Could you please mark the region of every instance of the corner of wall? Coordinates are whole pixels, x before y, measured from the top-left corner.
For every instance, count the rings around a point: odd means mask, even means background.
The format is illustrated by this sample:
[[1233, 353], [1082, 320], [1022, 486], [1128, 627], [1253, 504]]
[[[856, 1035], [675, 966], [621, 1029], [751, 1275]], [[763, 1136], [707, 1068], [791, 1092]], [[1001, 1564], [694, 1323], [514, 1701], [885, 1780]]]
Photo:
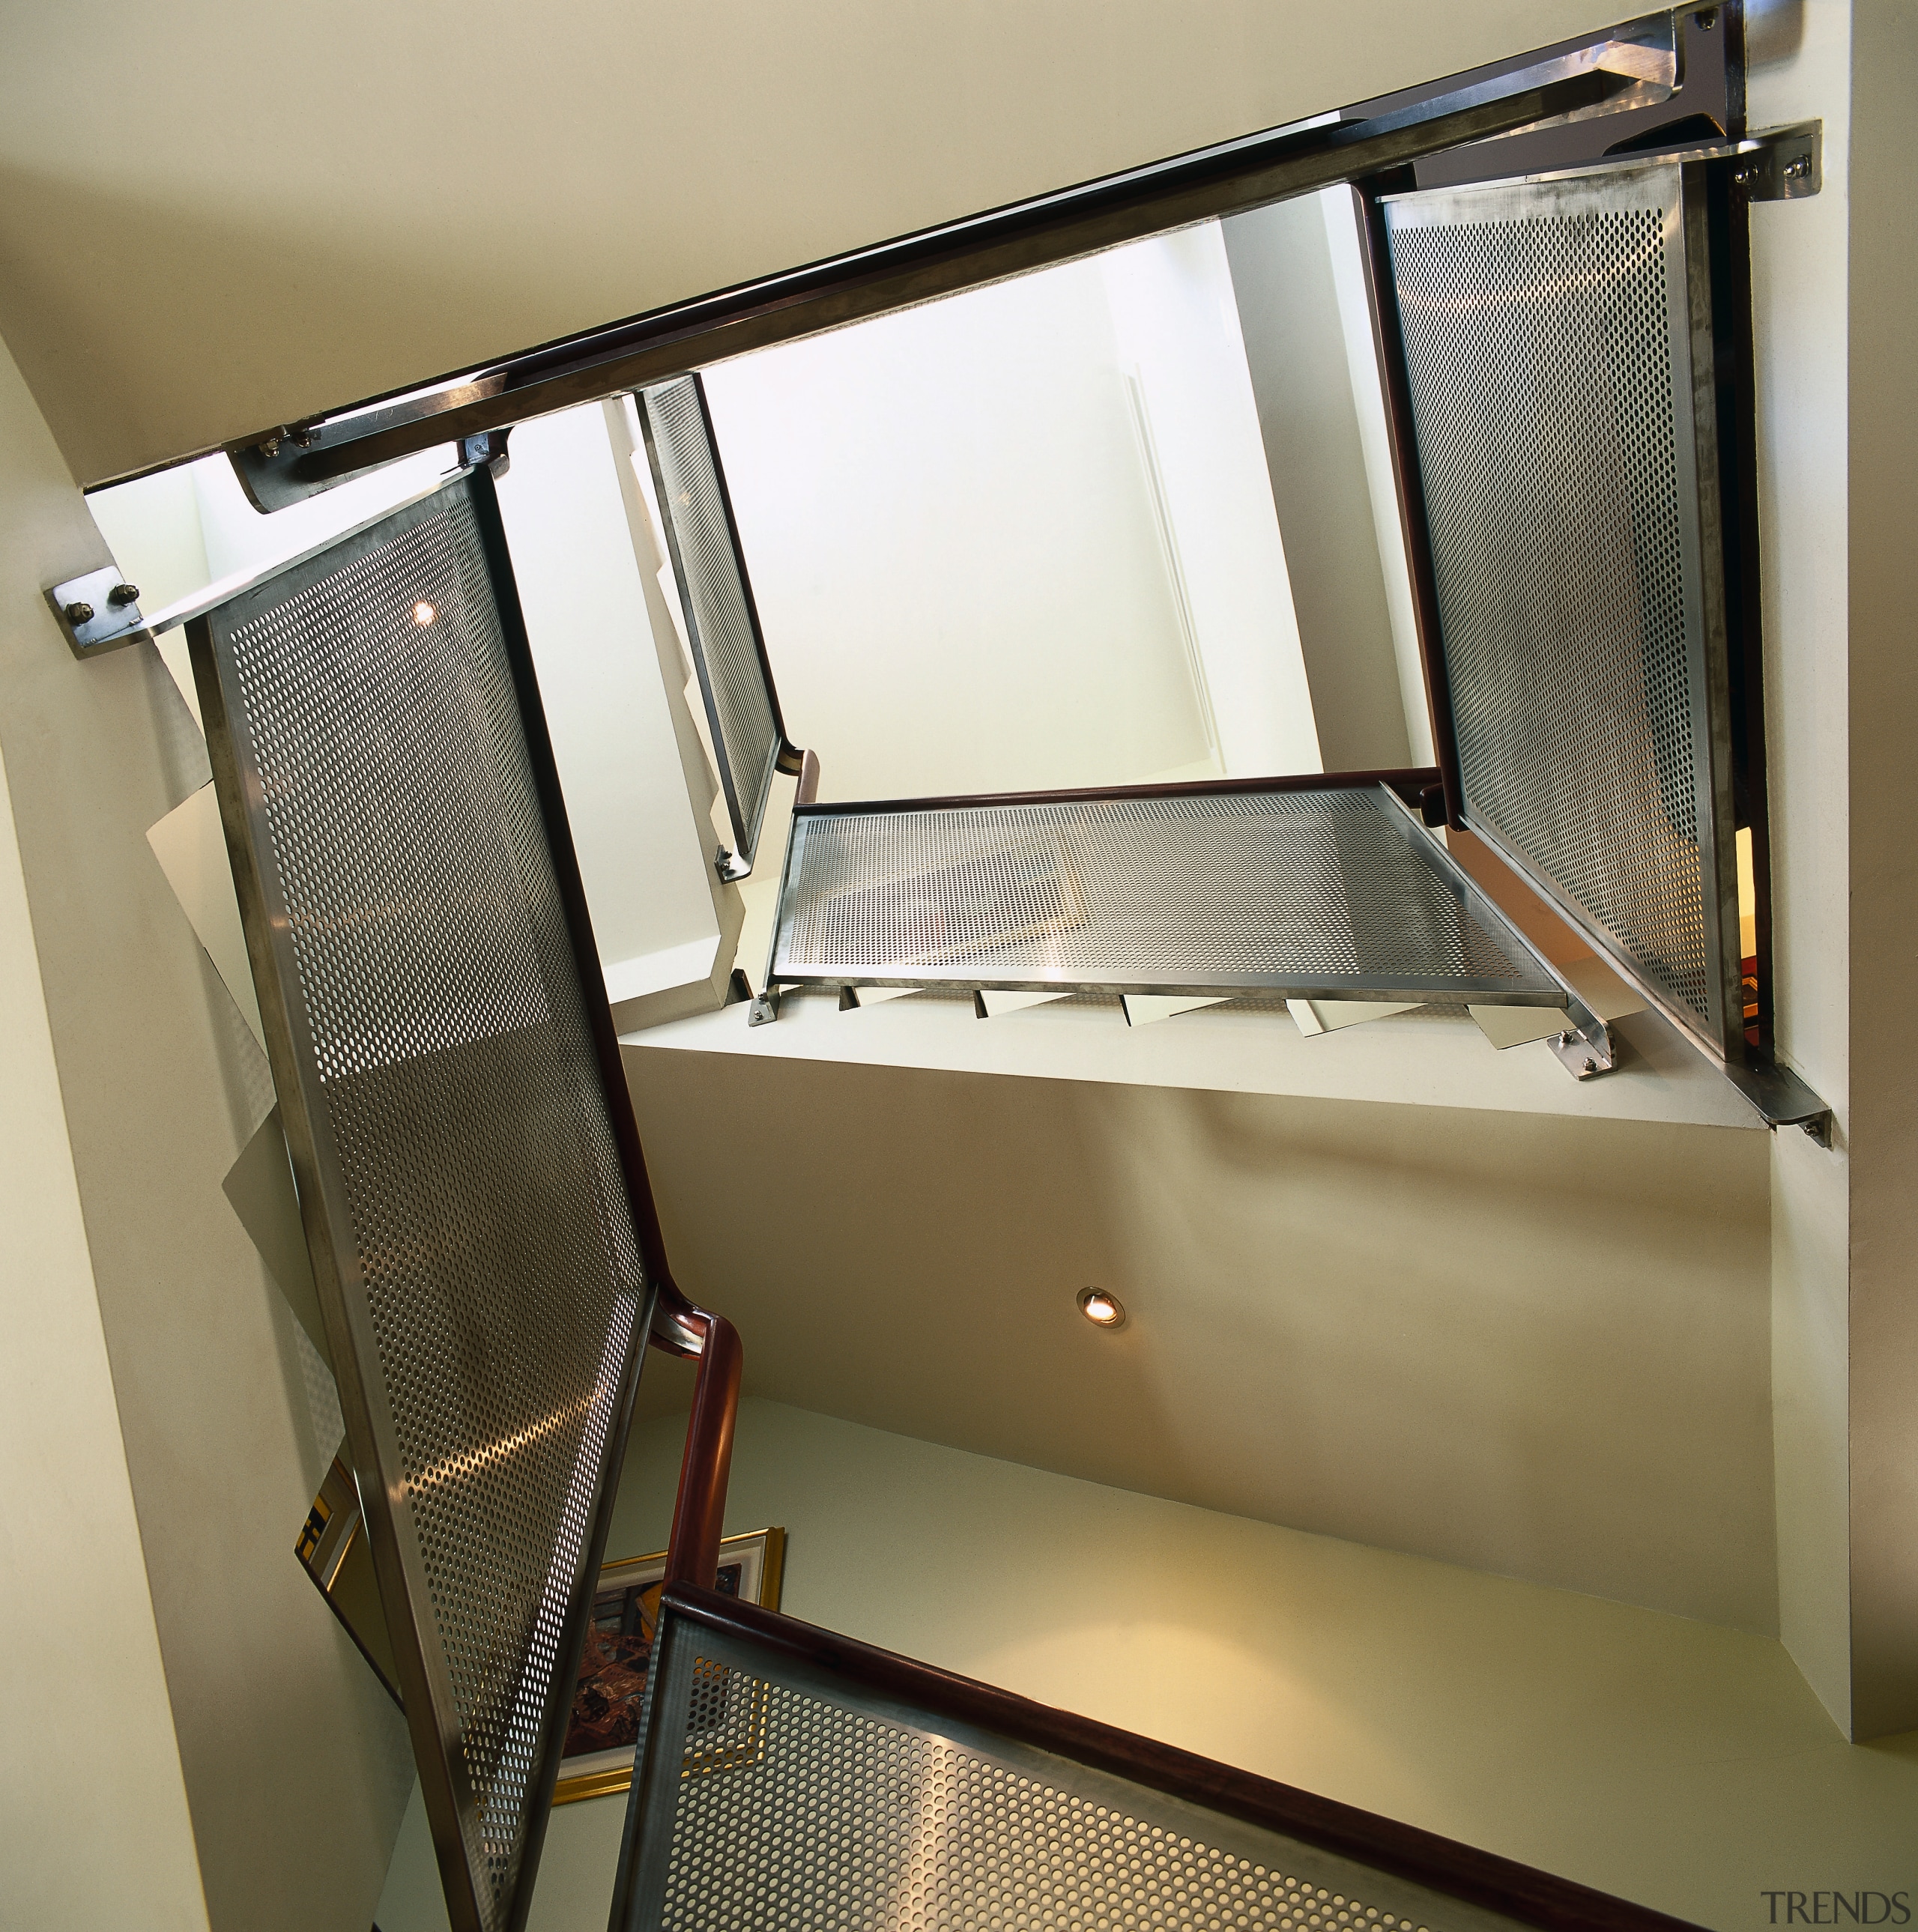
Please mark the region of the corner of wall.
[[[0, 1466], [9, 1499], [0, 1582], [0, 1652], [5, 1654], [6, 1724], [0, 1730], [0, 1850], [9, 1919], [47, 1928], [135, 1923], [170, 1932], [200, 1932], [208, 1923], [180, 1759], [80, 1207], [4, 768], [0, 766], [0, 1224], [7, 1228], [6, 1348], [0, 1352]], [[101, 1622], [72, 1614], [83, 1602], [111, 1615], [113, 1668], [99, 1668]]]
[[[1849, 150], [1839, 164], [1849, 211], [1847, 424], [1850, 944], [1851, 965], [1850, 1138], [1851, 1142], [1848, 1375], [1851, 1646], [1854, 1734], [1862, 1740], [1918, 1728], [1918, 1432], [1911, 1393], [1918, 1380], [1918, 1298], [1912, 1292], [1918, 1208], [1910, 1179], [1918, 1159], [1918, 1118], [1909, 1075], [1886, 1035], [1889, 1004], [1918, 949], [1918, 860], [1910, 833], [1907, 771], [1918, 728], [1918, 687], [1911, 670], [1910, 562], [1918, 522], [1918, 383], [1910, 362], [1910, 316], [1918, 298], [1918, 166], [1910, 140], [1910, 103], [1918, 88], [1918, 14], [1897, 0], [1858, 0], [1852, 9]], [[1827, 122], [1825, 179], [1832, 182], [1834, 139]]]
[[[52, 1817], [29, 1856], [60, 1861], [36, 1925], [155, 1924], [319, 1932], [369, 1918], [411, 1778], [403, 1724], [302, 1572], [292, 1546], [317, 1480], [296, 1325], [221, 1186], [272, 1100], [263, 1056], [195, 937], [144, 835], [206, 778], [206, 746], [159, 656], [147, 644], [77, 662], [42, 599], [42, 587], [104, 560], [105, 546], [23, 380], [0, 352], [0, 746], [13, 812], [6, 862], [14, 862], [32, 969], [8, 971], [43, 1039], [46, 1108], [59, 1107], [65, 1179], [25, 1203], [16, 1246], [65, 1223], [70, 1298], [91, 1304], [56, 1336], [31, 1268], [26, 1348], [7, 1353], [53, 1439], [119, 1464], [114, 1534], [71, 1589], [62, 1579], [74, 1556], [41, 1524], [42, 1557], [18, 1573], [23, 1616], [85, 1602], [115, 1601], [117, 1671], [139, 1676], [137, 1597], [148, 1603], [156, 1645], [149, 1688], [167, 1703], [141, 1720], [172, 1751], [174, 1817], [151, 1845], [122, 1816]], [[57, 1759], [62, 1735], [84, 1736], [98, 1792], [118, 1790], [128, 1719], [119, 1711], [80, 1732], [65, 1708], [42, 1726], [9, 1726]], [[31, 1522], [53, 1502], [32, 1474], [38, 1438], [10, 1487]], [[136, 1864], [125, 1904], [91, 1911], [83, 1901], [111, 1882], [124, 1847]], [[82, 1697], [88, 1670], [50, 1678]], [[44, 1672], [47, 1650], [9, 1652]]]

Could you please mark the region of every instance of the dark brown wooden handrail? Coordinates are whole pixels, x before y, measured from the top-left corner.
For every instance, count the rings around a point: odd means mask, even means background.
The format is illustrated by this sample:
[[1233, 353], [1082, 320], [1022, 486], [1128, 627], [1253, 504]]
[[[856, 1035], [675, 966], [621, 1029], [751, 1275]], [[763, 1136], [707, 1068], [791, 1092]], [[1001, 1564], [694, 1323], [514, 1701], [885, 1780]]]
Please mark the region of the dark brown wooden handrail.
[[743, 1364], [743, 1351], [737, 1330], [725, 1318], [690, 1306], [686, 1320], [704, 1328], [703, 1342], [670, 1539], [665, 1581], [712, 1590], [716, 1581]]
[[677, 1583], [665, 1592], [660, 1618], [677, 1617], [748, 1643], [776, 1659], [799, 1666], [917, 1712], [1027, 1745], [1331, 1852], [1551, 1932], [1698, 1932], [1690, 1923], [1420, 1828], [1035, 1702], [705, 1589]]
[[806, 749], [803, 752], [795, 798], [795, 806], [803, 807], [813, 804], [816, 800], [821, 774], [820, 762], [815, 751]]
[[276, 428], [231, 446], [238, 473], [258, 508], [273, 508], [324, 484], [443, 443], [497, 430], [539, 415], [655, 382], [725, 358], [1102, 251], [1124, 243], [1281, 200], [1598, 105], [1632, 88], [1631, 78], [1581, 68], [1576, 56], [1548, 60], [1532, 72], [1488, 79], [1461, 75], [1457, 88], [1370, 119], [1274, 129], [1163, 160], [659, 309], [449, 376], [431, 393], [312, 421], [296, 436]]

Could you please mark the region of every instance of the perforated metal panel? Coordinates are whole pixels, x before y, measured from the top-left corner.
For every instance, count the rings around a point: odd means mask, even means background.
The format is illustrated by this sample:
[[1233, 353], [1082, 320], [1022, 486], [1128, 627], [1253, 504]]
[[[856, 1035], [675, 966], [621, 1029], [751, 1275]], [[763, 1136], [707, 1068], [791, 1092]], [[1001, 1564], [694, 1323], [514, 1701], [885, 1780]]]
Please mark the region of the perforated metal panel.
[[215, 610], [190, 632], [222, 808], [380, 1581], [454, 1924], [463, 1932], [507, 1932], [523, 1923], [644, 1326], [647, 1286], [590, 1002], [604, 998], [580, 910], [567, 904], [571, 850], [551, 806], [551, 766], [486, 476], [476, 474]]
[[818, 808], [795, 818], [771, 972], [779, 982], [1207, 992], [1264, 988], [1330, 997], [1460, 997], [1516, 1003], [1559, 1004], [1564, 989], [1499, 913], [1385, 787], [1145, 796], [916, 810]]
[[677, 1621], [668, 1610], [656, 1657], [656, 1688], [633, 1798], [627, 1852], [637, 1860], [614, 1908], [617, 1932], [936, 1932], [977, 1928], [1026, 1932], [1473, 1932], [1511, 1922], [1414, 1883], [1065, 1759], [865, 1697], [857, 1689]]
[[1640, 979], [1670, 1013], [1722, 1052], [1738, 1026], [1736, 910], [1706, 239], [1696, 169], [1639, 164], [1576, 177], [1399, 196], [1385, 204], [1467, 821], [1541, 884]]
[[702, 694], [704, 700], [739, 858], [749, 862], [755, 854], [761, 824], [784, 735], [702, 385], [696, 374], [638, 392], [641, 417]]

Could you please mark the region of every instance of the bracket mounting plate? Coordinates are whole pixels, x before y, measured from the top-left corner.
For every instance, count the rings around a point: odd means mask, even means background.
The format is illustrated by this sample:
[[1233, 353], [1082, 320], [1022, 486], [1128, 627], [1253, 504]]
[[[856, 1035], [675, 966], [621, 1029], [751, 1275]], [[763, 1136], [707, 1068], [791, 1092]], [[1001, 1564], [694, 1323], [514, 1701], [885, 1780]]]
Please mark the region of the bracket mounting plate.
[[1739, 145], [1732, 166], [1732, 181], [1752, 201], [1777, 201], [1812, 197], [1820, 193], [1822, 184], [1822, 122], [1816, 119], [1756, 131]]
[[44, 595], [76, 656], [83, 660], [101, 656], [107, 651], [148, 640], [152, 635], [140, 608], [138, 588], [127, 581], [117, 566], [109, 566], [48, 588]]

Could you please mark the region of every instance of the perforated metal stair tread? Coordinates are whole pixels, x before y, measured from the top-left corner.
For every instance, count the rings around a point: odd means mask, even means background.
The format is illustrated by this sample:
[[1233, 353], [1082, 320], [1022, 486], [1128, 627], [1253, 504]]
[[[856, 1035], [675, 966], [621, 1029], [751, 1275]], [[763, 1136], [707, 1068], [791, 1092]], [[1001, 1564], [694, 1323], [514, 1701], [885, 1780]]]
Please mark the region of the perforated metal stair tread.
[[1271, 989], [1293, 994], [1382, 999], [1466, 996], [1489, 1003], [1555, 1004], [1563, 994], [1556, 979], [1430, 836], [1382, 786], [1166, 794], [1116, 794], [1096, 799], [903, 809], [824, 807], [795, 817], [770, 977], [782, 984], [906, 983], [993, 988], [1206, 994]]

